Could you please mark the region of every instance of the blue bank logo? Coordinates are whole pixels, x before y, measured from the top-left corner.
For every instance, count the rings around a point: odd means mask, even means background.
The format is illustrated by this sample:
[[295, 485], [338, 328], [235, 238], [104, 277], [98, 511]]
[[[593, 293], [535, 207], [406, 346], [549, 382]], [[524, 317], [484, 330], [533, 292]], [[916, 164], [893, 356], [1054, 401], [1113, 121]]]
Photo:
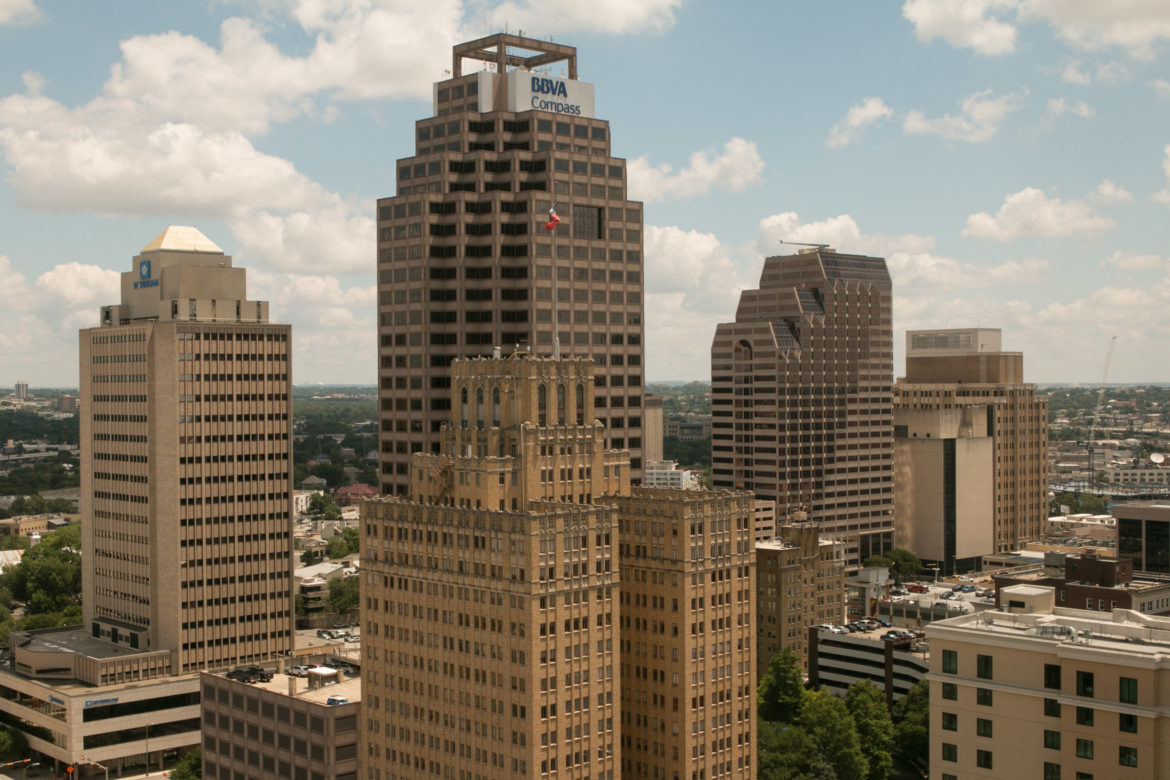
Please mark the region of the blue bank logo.
[[531, 92], [539, 94], [544, 94], [568, 98], [565, 82], [546, 78], [537, 77], [533, 76], [531, 80]]
[[140, 261], [138, 270], [139, 272], [139, 278], [142, 280], [149, 279], [151, 275], [151, 261], [147, 260]]
[[[565, 82], [552, 79], [533, 76], [531, 80], [531, 90], [532, 96], [530, 100], [531, 108], [560, 114], [581, 115], [581, 105], [568, 102], [568, 94]], [[563, 98], [566, 102], [540, 97], [545, 94], [553, 98]]]

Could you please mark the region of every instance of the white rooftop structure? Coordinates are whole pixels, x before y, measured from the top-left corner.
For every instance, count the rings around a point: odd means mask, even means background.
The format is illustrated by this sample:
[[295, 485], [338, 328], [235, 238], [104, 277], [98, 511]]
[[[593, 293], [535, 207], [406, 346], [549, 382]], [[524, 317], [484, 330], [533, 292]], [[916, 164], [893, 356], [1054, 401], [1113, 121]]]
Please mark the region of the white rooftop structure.
[[142, 249], [141, 253], [156, 251], [177, 251], [222, 253], [224, 251], [196, 228], [191, 226], [169, 226]]

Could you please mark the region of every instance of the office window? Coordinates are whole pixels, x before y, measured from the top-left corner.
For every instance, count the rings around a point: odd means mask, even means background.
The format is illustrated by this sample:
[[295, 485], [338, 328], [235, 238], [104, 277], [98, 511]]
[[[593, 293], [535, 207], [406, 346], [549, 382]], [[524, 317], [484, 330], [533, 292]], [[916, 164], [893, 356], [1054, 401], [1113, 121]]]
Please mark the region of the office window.
[[976, 732], [978, 736], [991, 738], [993, 735], [993, 730], [992, 721], [988, 719], [978, 718], [976, 724]]
[[1043, 766], [1043, 780], [1061, 780], [1061, 765], [1049, 762], [1045, 762]]
[[1058, 700], [1054, 699], [1044, 699], [1044, 715], [1046, 716], [1059, 718], [1061, 715], [1061, 706]]
[[1076, 756], [1080, 758], [1085, 758], [1090, 759], [1094, 758], [1094, 745], [1092, 740], [1082, 739], [1076, 739]]
[[951, 650], [943, 650], [942, 657], [942, 670], [944, 673], [957, 674], [957, 651]]
[[977, 704], [985, 706], [993, 706], [993, 692], [989, 689], [978, 688], [976, 698]]
[[1076, 691], [1078, 696], [1090, 697], [1094, 696], [1094, 674], [1090, 672], [1077, 671], [1077, 686]]
[[952, 731], [957, 731], [957, 714], [945, 712], [942, 715], [942, 729]]
[[1137, 748], [1133, 747], [1119, 746], [1119, 764], [1123, 766], [1134, 767], [1138, 767], [1137, 754]]
[[942, 683], [941, 690], [942, 699], [957, 700], [957, 685], [953, 683]]
[[1075, 776], [1075, 780], [1094, 780], [1093, 774], [1088, 772], [1077, 772]]
[[1120, 688], [1119, 695], [1120, 701], [1124, 703], [1137, 704], [1138, 700], [1137, 680], [1134, 678], [1120, 677]]
[[1137, 733], [1138, 729], [1138, 723], [1136, 715], [1129, 713], [1119, 713], [1119, 730], [1123, 732], [1133, 733]]
[[942, 757], [944, 761], [957, 762], [957, 745], [949, 743], [942, 743]]
[[1076, 707], [1076, 723], [1079, 725], [1086, 725], [1090, 726], [1094, 725], [1094, 711], [1092, 708], [1080, 707]]
[[1061, 666], [1052, 664], [1044, 664], [1044, 684], [1045, 688], [1060, 690], [1061, 686]]
[[1061, 732], [1052, 730], [1044, 730], [1044, 747], [1048, 749], [1059, 750], [1061, 749]]
[[947, 773], [943, 773], [941, 776], [942, 780], [958, 780], [957, 776]]
[[976, 765], [981, 768], [991, 769], [993, 768], [991, 751], [983, 750], [976, 750]]
[[977, 676], [982, 679], [992, 679], [993, 673], [993, 660], [992, 656], [986, 655], [977, 655]]

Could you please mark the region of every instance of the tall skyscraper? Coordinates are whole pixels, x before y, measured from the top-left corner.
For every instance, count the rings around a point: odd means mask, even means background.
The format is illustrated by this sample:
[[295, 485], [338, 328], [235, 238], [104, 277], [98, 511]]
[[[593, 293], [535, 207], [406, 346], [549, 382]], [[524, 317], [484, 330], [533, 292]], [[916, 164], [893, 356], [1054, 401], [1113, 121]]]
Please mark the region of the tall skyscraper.
[[534, 776], [565, 778], [751, 777], [755, 730], [753, 520], [749, 494], [631, 488], [628, 453], [603, 448], [603, 429], [594, 419], [595, 383], [589, 359], [533, 357], [523, 352], [507, 358], [456, 360], [451, 364], [450, 419], [442, 430], [440, 454], [418, 453], [411, 459], [411, 497], [385, 497], [363, 503], [363, 702], [369, 705], [363, 777], [396, 780], [428, 774], [472, 780]]
[[892, 340], [890, 279], [884, 259], [838, 253], [826, 247], [765, 259], [759, 288], [742, 292], [735, 321], [718, 325], [712, 347], [712, 460], [715, 487], [753, 490], [759, 499], [776, 501], [778, 523], [800, 511], [819, 526], [823, 536], [846, 542], [846, 565], [850, 567], [892, 548], [893, 516]]
[[617, 515], [613, 506], [599, 502], [604, 494], [629, 493], [628, 457], [603, 448], [603, 429], [593, 418], [594, 384], [589, 360], [515, 357], [509, 359], [456, 360], [451, 366], [453, 408], [439, 454], [419, 453], [411, 463], [411, 497], [374, 499], [363, 504], [363, 703], [369, 706], [366, 739], [370, 746], [362, 776], [379, 780], [404, 780], [429, 775], [477, 780], [511, 777], [595, 778], [620, 776]]
[[[397, 195], [378, 200], [379, 377], [381, 490], [387, 494], [405, 494], [410, 485], [410, 456], [416, 452], [439, 452], [441, 426], [448, 416], [449, 364], [454, 357], [490, 354], [493, 347], [529, 346], [534, 354], [552, 355], [558, 334], [561, 354], [592, 357], [596, 368], [596, 402], [610, 448], [629, 449], [635, 479], [642, 468], [643, 331], [642, 206], [626, 197], [625, 160], [611, 156], [610, 125], [594, 116], [594, 87], [577, 79], [576, 48], [502, 33], [454, 47], [451, 78], [434, 84], [434, 116], [416, 122], [414, 155], [397, 161]], [[555, 230], [543, 229], [553, 205], [561, 222]], [[465, 60], [478, 61], [485, 70], [464, 73]], [[565, 67], [567, 78], [551, 73]]]
[[195, 228], [171, 226], [145, 247], [121, 277], [121, 304], [102, 307], [100, 325], [80, 333], [81, 507], [83, 518], [83, 622], [93, 637], [133, 649], [174, 651], [174, 673], [268, 660], [292, 651], [291, 576], [291, 350], [289, 326], [269, 323], [267, 302], [247, 300], [244, 269], [232, 267], [231, 259]]
[[[907, 332], [906, 376], [893, 386], [899, 452], [939, 446], [914, 443], [915, 433], [954, 441], [938, 452], [943, 461], [925, 458], [914, 473], [909, 460], [900, 460], [898, 490], [909, 499], [917, 493], [917, 499], [898, 506], [900, 534], [910, 545], [917, 536], [926, 546], [919, 556], [933, 558], [938, 550], [945, 556], [939, 560], [952, 565], [956, 559], [978, 565], [972, 556], [1009, 551], [1043, 535], [1047, 520], [1048, 398], [1035, 394], [1035, 385], [1023, 382], [1023, 354], [1003, 351], [1000, 329], [967, 328]], [[987, 470], [990, 474], [993, 520], [991, 529], [980, 528], [974, 519], [983, 515], [978, 505], [986, 501]], [[918, 508], [929, 494], [942, 502], [921, 513]], [[979, 437], [991, 438], [991, 451], [977, 450]], [[954, 545], [965, 534], [970, 541], [965, 552]], [[965, 529], [956, 524], [965, 512], [970, 521]], [[958, 494], [968, 485], [966, 498]]]
[[83, 625], [12, 633], [12, 663], [0, 671], [0, 707], [6, 722], [22, 731], [36, 760], [57, 778], [68, 768], [93, 777], [92, 762], [116, 774], [163, 769], [170, 760], [200, 743], [200, 670], [271, 661], [293, 651], [291, 504], [290, 327], [268, 323], [268, 303], [246, 299], [245, 272], [195, 228], [170, 226], [142, 250], [121, 278], [121, 303], [102, 307], [99, 326], [80, 331], [81, 560]]

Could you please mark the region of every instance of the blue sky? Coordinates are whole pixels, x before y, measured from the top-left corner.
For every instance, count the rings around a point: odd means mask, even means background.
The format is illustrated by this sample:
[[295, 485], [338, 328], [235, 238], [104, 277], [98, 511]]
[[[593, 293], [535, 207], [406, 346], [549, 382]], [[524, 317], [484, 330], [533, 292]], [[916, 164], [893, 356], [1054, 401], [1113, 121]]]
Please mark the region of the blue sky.
[[507, 3], [443, 0], [65, 3], [42, 0], [0, 1], [0, 387], [24, 378], [35, 386], [76, 385], [76, 329], [95, 323], [99, 305], [117, 300], [117, 273], [167, 224], [194, 224], [249, 270], [250, 295], [272, 300], [274, 317], [294, 323], [295, 382], [374, 382], [374, 200], [394, 193], [394, 161], [411, 153], [413, 122], [430, 114], [430, 87], [450, 65], [450, 45], [507, 27], [578, 47], [580, 77], [596, 85], [596, 113], [611, 122], [614, 154], [628, 159], [631, 197], [645, 200], [647, 379], [707, 379], [714, 324], [733, 319], [739, 290], [755, 285], [764, 255], [786, 253], [779, 240], [819, 242], [888, 259], [894, 280], [896, 375], [907, 328], [1001, 326], [1006, 349], [1023, 351], [1029, 381], [1098, 381], [1110, 336], [1118, 336], [1109, 379], [1120, 382], [1170, 382], [1170, 4], [1162, 0], [948, 0], [700, 3], [693, 0], [515, 0]]

